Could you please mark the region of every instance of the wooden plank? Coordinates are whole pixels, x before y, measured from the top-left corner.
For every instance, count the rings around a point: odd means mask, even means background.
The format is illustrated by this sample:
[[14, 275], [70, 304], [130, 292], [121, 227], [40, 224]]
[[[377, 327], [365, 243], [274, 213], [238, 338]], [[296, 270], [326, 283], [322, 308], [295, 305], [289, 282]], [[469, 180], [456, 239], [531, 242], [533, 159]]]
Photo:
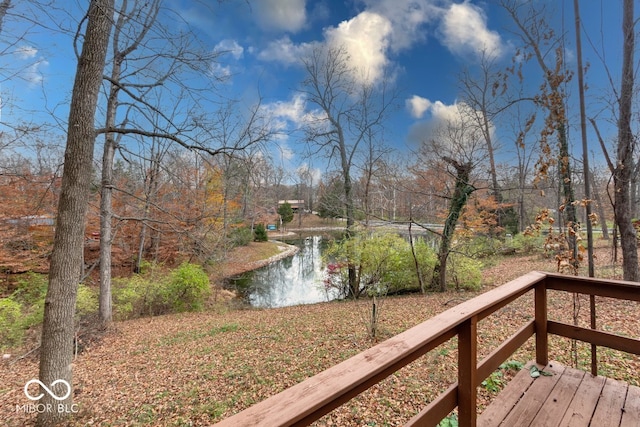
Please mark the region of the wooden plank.
[[458, 419], [460, 424], [469, 427], [476, 427], [477, 423], [477, 410], [476, 412], [477, 401], [477, 317], [474, 316], [459, 326], [458, 339]]
[[558, 425], [562, 419], [575, 395], [578, 388], [586, 372], [580, 370], [565, 368], [564, 372], [542, 406], [542, 407], [534, 419], [531, 426], [548, 427], [553, 427]]
[[487, 378], [535, 333], [535, 324], [533, 319], [520, 328], [515, 334], [510, 337], [481, 361], [478, 365], [477, 372], [477, 380], [479, 381], [476, 385], [478, 386]]
[[604, 385], [600, 399], [599, 399], [591, 421], [591, 426], [605, 427], [609, 426], [618, 427], [621, 421], [628, 385], [610, 378], [607, 378]]
[[405, 425], [405, 427], [435, 427], [457, 406], [457, 383], [448, 388], [426, 407], [413, 417]]
[[571, 276], [554, 273], [547, 273], [547, 289], [551, 289], [600, 296], [633, 301], [640, 301], [640, 283], [618, 280], [588, 278], [583, 276]]
[[633, 354], [640, 355], [640, 340], [626, 337], [602, 331], [594, 330], [555, 321], [549, 321], [547, 326], [549, 333], [586, 342], [605, 347]]
[[546, 282], [540, 283], [536, 286], [534, 299], [535, 307], [536, 356], [536, 362], [544, 366], [548, 363], [548, 340], [547, 325], [548, 321], [547, 314], [547, 293]]
[[503, 425], [508, 426], [527, 426], [531, 424], [553, 388], [557, 383], [565, 368], [561, 365], [554, 362], [550, 362], [543, 370], [553, 375], [549, 376], [542, 375], [536, 378], [520, 400], [509, 414], [504, 420]]
[[636, 427], [640, 425], [640, 387], [629, 385], [625, 402], [624, 409], [621, 422], [620, 427]]
[[575, 397], [569, 406], [564, 416], [559, 425], [563, 427], [588, 427], [590, 423], [593, 412], [600, 397], [605, 380], [605, 378], [589, 374], [585, 374], [576, 392]]
[[487, 427], [499, 426], [502, 421], [511, 411], [530, 387], [534, 380], [531, 376], [529, 370], [532, 364], [530, 361], [525, 365], [507, 385], [487, 408], [482, 412], [478, 418], [478, 426]]

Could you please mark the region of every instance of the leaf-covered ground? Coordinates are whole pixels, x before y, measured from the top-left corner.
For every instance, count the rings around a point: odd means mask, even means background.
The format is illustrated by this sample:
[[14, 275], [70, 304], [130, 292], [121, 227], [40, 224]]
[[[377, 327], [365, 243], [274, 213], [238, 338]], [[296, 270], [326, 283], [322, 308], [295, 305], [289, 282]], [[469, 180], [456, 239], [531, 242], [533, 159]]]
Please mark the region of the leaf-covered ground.
[[[353, 302], [335, 302], [322, 304], [276, 309], [215, 310], [208, 312], [164, 316], [117, 323], [114, 331], [79, 354], [74, 363], [74, 399], [80, 409], [68, 425], [133, 426], [151, 425], [166, 426], [206, 425], [216, 422], [305, 379], [373, 345], [366, 333], [367, 304]], [[449, 341], [318, 421], [317, 425], [350, 426], [389, 426], [402, 425], [456, 379], [456, 342]], [[381, 339], [388, 338], [477, 294], [449, 292], [444, 294], [417, 295], [387, 298], [381, 308]], [[8, 426], [32, 425], [35, 416], [19, 410], [27, 401], [23, 389], [27, 380], [37, 377], [37, 360], [31, 356], [18, 360], [14, 357], [4, 361], [0, 373], [0, 420]], [[482, 357], [533, 315], [531, 298], [527, 296], [479, 323], [479, 346]], [[640, 304], [598, 299], [599, 323], [603, 329], [639, 339]], [[485, 271], [485, 291], [531, 270], [554, 270], [554, 264], [539, 255], [507, 258]], [[602, 349], [599, 355], [601, 374], [638, 384], [640, 358]], [[551, 293], [550, 317], [570, 322], [575, 303], [570, 295]], [[495, 375], [479, 390], [483, 406], [514, 372], [506, 371]], [[551, 339], [552, 358], [571, 366], [570, 342], [563, 340]], [[600, 249], [598, 271], [620, 272], [611, 266], [608, 249]], [[533, 344], [531, 340], [511, 358], [524, 363], [533, 358]], [[588, 299], [577, 301], [581, 325], [587, 325]], [[585, 368], [589, 362], [588, 347], [579, 346], [579, 367]]]

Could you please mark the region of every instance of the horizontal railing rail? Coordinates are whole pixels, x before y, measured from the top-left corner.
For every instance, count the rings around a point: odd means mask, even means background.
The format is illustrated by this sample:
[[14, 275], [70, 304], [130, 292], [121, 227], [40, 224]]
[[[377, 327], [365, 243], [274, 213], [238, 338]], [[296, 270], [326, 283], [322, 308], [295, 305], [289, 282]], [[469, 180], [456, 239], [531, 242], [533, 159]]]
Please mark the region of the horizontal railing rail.
[[[406, 426], [435, 426], [458, 406], [459, 426], [476, 426], [477, 387], [532, 336], [536, 337], [536, 362], [545, 366], [548, 362], [548, 333], [554, 334], [640, 355], [640, 340], [547, 320], [547, 290], [555, 290], [636, 301], [640, 301], [640, 284], [620, 281], [612, 281], [538, 272], [531, 272], [441, 313], [414, 327], [409, 329], [247, 409], [220, 422], [215, 426], [297, 426], [308, 425], [418, 358], [452, 338], [458, 336], [458, 380], [410, 420]], [[479, 321], [531, 291], [534, 291], [535, 319], [528, 322], [479, 363], [477, 363], [477, 331]]]

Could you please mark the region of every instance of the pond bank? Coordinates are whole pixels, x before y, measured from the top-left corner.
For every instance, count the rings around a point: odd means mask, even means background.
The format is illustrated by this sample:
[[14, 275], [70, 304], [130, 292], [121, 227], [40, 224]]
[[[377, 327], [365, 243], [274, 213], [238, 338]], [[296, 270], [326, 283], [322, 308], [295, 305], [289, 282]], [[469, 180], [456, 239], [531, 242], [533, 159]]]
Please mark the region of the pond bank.
[[296, 246], [287, 244], [283, 242], [275, 240], [270, 240], [267, 242], [252, 242], [248, 245], [235, 248], [228, 254], [225, 261], [222, 262], [220, 268], [215, 275], [215, 280], [218, 281], [263, 267], [269, 264], [294, 255], [300, 249]]

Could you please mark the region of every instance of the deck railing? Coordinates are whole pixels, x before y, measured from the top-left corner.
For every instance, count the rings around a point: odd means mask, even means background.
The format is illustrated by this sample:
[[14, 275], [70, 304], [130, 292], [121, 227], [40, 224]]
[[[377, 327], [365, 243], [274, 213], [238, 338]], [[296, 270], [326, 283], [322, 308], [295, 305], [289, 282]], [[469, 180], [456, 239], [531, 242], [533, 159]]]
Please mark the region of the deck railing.
[[[548, 334], [553, 334], [639, 355], [640, 351], [640, 340], [616, 335], [606, 332], [548, 320], [547, 315], [547, 290], [554, 290], [634, 301], [640, 301], [640, 283], [604, 280], [538, 272], [531, 272], [452, 308], [298, 384], [216, 424], [218, 426], [297, 426], [308, 425], [441, 344], [453, 337], [458, 336], [458, 380], [409, 421], [406, 426], [435, 426], [458, 406], [458, 421], [460, 426], [476, 426], [477, 387], [533, 335], [535, 335], [536, 362], [545, 366], [548, 361]], [[535, 316], [479, 363], [477, 363], [477, 336], [478, 322], [530, 291], [534, 293]]]

